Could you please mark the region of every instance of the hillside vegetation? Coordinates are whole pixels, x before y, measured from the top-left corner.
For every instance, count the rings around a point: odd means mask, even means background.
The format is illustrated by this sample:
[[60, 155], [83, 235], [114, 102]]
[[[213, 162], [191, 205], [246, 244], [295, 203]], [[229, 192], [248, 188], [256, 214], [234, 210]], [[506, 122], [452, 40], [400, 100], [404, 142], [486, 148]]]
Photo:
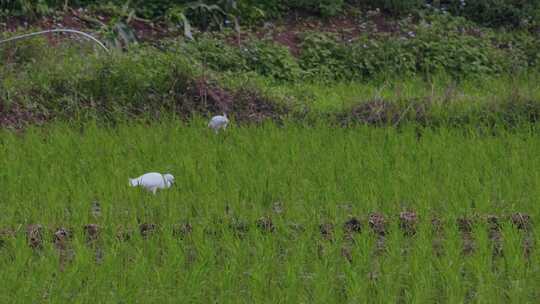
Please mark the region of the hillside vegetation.
[[[114, 51], [109, 54], [94, 48], [92, 44], [56, 34], [1, 44], [0, 57], [4, 64], [0, 68], [0, 125], [20, 127], [27, 122], [45, 122], [56, 118], [74, 120], [98, 119], [108, 121], [135, 117], [154, 118], [172, 114], [185, 118], [197, 114], [230, 111], [241, 121], [257, 121], [290, 117], [309, 120], [322, 118], [343, 124], [354, 122], [385, 124], [395, 124], [413, 121], [426, 125], [500, 122], [514, 124], [518, 121], [536, 121], [540, 111], [537, 77], [540, 61], [536, 6], [516, 4], [512, 1], [478, 1], [473, 4], [463, 1], [443, 1], [436, 3], [417, 1], [225, 1], [171, 5], [168, 1], [109, 3], [104, 5], [94, 1], [40, 1], [36, 4], [18, 1], [1, 4], [5, 38], [51, 26], [72, 27], [93, 33]], [[486, 9], [482, 16], [473, 13], [481, 6]]]

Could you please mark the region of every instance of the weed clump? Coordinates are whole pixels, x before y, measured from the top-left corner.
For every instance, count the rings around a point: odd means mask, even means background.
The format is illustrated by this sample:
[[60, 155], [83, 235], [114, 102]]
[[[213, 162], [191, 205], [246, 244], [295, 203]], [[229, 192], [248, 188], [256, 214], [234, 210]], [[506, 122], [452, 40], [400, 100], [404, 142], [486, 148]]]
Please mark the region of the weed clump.
[[528, 214], [518, 212], [509, 216], [513, 226], [523, 233], [523, 237], [522, 246], [524, 255], [527, 259], [530, 258], [534, 243], [534, 234], [533, 234], [531, 218]]
[[26, 232], [27, 242], [29, 246], [33, 249], [41, 249], [43, 246], [43, 229], [42, 225], [38, 224], [33, 224], [28, 226]]
[[332, 241], [334, 237], [334, 225], [331, 223], [324, 223], [319, 225], [319, 230], [321, 235], [325, 240]]
[[275, 231], [275, 227], [270, 216], [265, 216], [260, 218], [259, 218], [256, 223], [257, 227], [263, 232], [265, 232], [270, 233]]
[[475, 244], [474, 239], [472, 234], [473, 230], [474, 222], [471, 218], [465, 217], [461, 217], [457, 219], [458, 228], [462, 237], [462, 241], [463, 247], [462, 251], [464, 255], [469, 255], [473, 253], [475, 249]]
[[133, 236], [133, 232], [131, 229], [121, 226], [117, 228], [117, 230], [116, 237], [118, 241], [125, 242], [131, 240], [132, 236]]
[[[230, 229], [232, 229], [235, 236], [240, 238], [244, 236], [245, 234], [249, 232], [250, 228], [249, 224], [246, 220], [235, 217], [234, 217], [229, 224]], [[260, 227], [263, 231], [265, 230], [264, 225], [266, 224], [262, 222], [261, 221], [262, 228]]]
[[86, 238], [87, 243], [90, 244], [95, 242], [99, 239], [100, 233], [100, 226], [96, 224], [88, 224], [84, 226], [84, 230]]
[[149, 237], [150, 236], [156, 231], [157, 227], [157, 225], [152, 223], [144, 223], [139, 225], [139, 231], [142, 237], [145, 238]]
[[488, 225], [488, 236], [493, 245], [493, 257], [499, 257], [503, 255], [503, 245], [501, 229], [500, 221], [498, 216], [494, 215], [488, 215], [486, 218]]
[[190, 236], [191, 235], [193, 231], [193, 227], [191, 223], [186, 221], [178, 224], [173, 225], [173, 236], [178, 237], [181, 239], [183, 239]]
[[414, 236], [416, 233], [417, 220], [417, 216], [415, 212], [414, 212], [404, 211], [406, 212], [401, 212], [399, 216], [399, 225], [401, 229], [406, 236]]
[[10, 238], [14, 238], [16, 233], [15, 232], [14, 230], [7, 228], [3, 228], [5, 229], [0, 229], [0, 249], [5, 245], [6, 241], [6, 239]]
[[345, 232], [349, 234], [356, 233], [360, 233], [362, 229], [362, 225], [360, 221], [356, 217], [352, 217], [352, 218], [345, 222], [344, 227]]
[[531, 228], [531, 223], [530, 216], [527, 214], [522, 213], [518, 212], [511, 215], [510, 217], [512, 224], [520, 230], [529, 231]]
[[59, 254], [59, 261], [60, 271], [64, 270], [67, 263], [73, 260], [74, 254], [74, 250], [70, 246], [70, 240], [72, 235], [70, 231], [64, 227], [60, 227], [54, 232], [53, 237], [53, 243], [55, 247]]
[[370, 227], [374, 233], [380, 236], [385, 236], [387, 232], [387, 224], [384, 215], [381, 213], [372, 213], [369, 217], [369, 218], [368, 222]]
[[71, 234], [68, 229], [61, 227], [54, 232], [53, 239], [53, 243], [58, 250], [65, 250], [67, 245], [67, 243], [71, 237]]

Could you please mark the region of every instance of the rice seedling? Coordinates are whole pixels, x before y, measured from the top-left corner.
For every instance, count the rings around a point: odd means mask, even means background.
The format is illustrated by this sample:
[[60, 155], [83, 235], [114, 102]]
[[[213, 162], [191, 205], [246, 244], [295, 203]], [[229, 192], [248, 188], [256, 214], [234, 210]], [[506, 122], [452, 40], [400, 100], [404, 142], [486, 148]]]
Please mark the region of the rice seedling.
[[[0, 287], [0, 300], [63, 302], [166, 302], [175, 301], [198, 302], [448, 302], [534, 302], [540, 292], [536, 283], [540, 277], [537, 243], [540, 188], [540, 142], [532, 125], [510, 130], [455, 129], [451, 128], [424, 129], [420, 138], [415, 127], [390, 128], [356, 127], [335, 129], [322, 122], [307, 126], [288, 122], [281, 127], [269, 122], [258, 126], [234, 125], [218, 135], [206, 127], [206, 121], [196, 119], [188, 123], [170, 120], [148, 124], [133, 122], [110, 128], [91, 123], [76, 128], [68, 123], [54, 123], [42, 128], [32, 127], [20, 133], [0, 131], [0, 205], [0, 272], [4, 282]], [[141, 189], [129, 187], [128, 177], [150, 170], [175, 174], [175, 186], [153, 195]], [[496, 215], [496, 227], [489, 215]], [[469, 241], [470, 251], [463, 249]]]

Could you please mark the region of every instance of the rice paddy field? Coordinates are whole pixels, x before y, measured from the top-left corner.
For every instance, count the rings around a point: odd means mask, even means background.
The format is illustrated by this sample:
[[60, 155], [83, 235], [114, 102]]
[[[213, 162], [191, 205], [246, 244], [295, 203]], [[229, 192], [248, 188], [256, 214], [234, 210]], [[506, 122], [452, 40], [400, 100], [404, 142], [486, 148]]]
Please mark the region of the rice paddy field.
[[[50, 123], [44, 127], [30, 127], [22, 132], [0, 130], [0, 303], [45, 303], [537, 303], [540, 295], [540, 251], [537, 247], [540, 233], [540, 139], [536, 125], [524, 124], [515, 128], [420, 128], [414, 125], [395, 127], [358, 126], [343, 129], [321, 122], [308, 125], [293, 122], [233, 125], [220, 135], [211, 132], [200, 118], [187, 122], [166, 119], [151, 124], [133, 121], [108, 128], [99, 124]], [[128, 178], [152, 171], [175, 174], [175, 185], [154, 195], [142, 189], [129, 187]]]

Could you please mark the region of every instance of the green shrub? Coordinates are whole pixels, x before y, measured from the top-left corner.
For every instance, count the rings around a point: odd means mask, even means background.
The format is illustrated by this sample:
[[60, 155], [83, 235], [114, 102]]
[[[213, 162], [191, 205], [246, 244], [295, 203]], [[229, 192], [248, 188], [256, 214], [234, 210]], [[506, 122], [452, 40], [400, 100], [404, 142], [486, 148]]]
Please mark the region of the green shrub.
[[305, 72], [307, 77], [312, 78], [335, 79], [344, 79], [349, 78], [353, 75], [347, 72], [347, 60], [349, 56], [349, 52], [344, 44], [340, 43], [335, 35], [326, 33], [307, 32], [302, 39], [301, 46], [302, 52], [299, 59], [300, 65]]
[[420, 9], [425, 2], [425, 0], [367, 0], [363, 1], [353, 1], [359, 4], [368, 5], [369, 7], [382, 9], [390, 13], [395, 14], [404, 14], [412, 12], [415, 10]]
[[246, 58], [240, 49], [226, 42], [224, 35], [217, 35], [205, 34], [194, 41], [185, 43], [183, 42], [179, 44], [187, 54], [196, 58], [200, 62], [204, 62], [208, 67], [217, 71], [245, 71], [248, 67]]
[[298, 58], [293, 57], [286, 48], [274, 42], [268, 41], [260, 42], [255, 39], [250, 39], [239, 47], [232, 43], [226, 43], [226, 36], [218, 35], [206, 35], [190, 46], [199, 60], [205, 60], [209, 67], [217, 71], [246, 72], [251, 71], [263, 76], [285, 81], [301, 77], [306, 79], [329, 80], [371, 79], [386, 75], [401, 76], [412, 76], [418, 74], [426, 76], [442, 73], [449, 74], [456, 78], [471, 77], [478, 75], [522, 71], [529, 68], [537, 67], [540, 62], [539, 56], [540, 43], [534, 36], [525, 32], [519, 33], [497, 34], [485, 28], [481, 28], [463, 18], [446, 15], [433, 15], [416, 25], [403, 23], [400, 36], [374, 33], [369, 36], [360, 37], [353, 41], [343, 41], [334, 33], [308, 32], [302, 35], [300, 44], [301, 52]]
[[243, 49], [250, 70], [256, 71], [258, 74], [271, 77], [277, 80], [296, 80], [300, 75], [300, 67], [295, 59], [287, 48], [281, 45], [272, 42], [254, 40], [249, 43]]
[[431, 74], [445, 72], [457, 77], [501, 72], [503, 67], [500, 62], [500, 52], [491, 44], [490, 40], [481, 36], [476, 36], [466, 33], [471, 29], [464, 19], [443, 17], [441, 18], [433, 19], [430, 23], [421, 25], [416, 28], [416, 38], [408, 40], [408, 47], [417, 54], [417, 69], [424, 74]]
[[297, 62], [286, 47], [270, 41], [261, 41], [255, 38], [249, 39], [240, 46], [234, 45], [233, 42], [227, 42], [227, 35], [218, 35], [207, 34], [202, 36], [194, 42], [184, 43], [180, 44], [183, 50], [196, 58], [200, 62], [204, 62], [210, 69], [221, 72], [243, 72], [254, 71], [260, 75], [270, 77], [277, 80], [292, 80], [297, 79], [300, 75], [300, 68]]
[[363, 79], [374, 78], [384, 74], [390, 74], [411, 75], [415, 73], [416, 66], [415, 61], [416, 57], [405, 49], [404, 44], [398, 40], [388, 38], [380, 37], [376, 39], [371, 39], [367, 37], [362, 37], [358, 40], [353, 42], [341, 42], [337, 40], [336, 36], [332, 34], [314, 33], [308, 33], [305, 37], [302, 44], [303, 50], [300, 59], [300, 63], [309, 78], [317, 78], [341, 80], [346, 79]]
[[450, 0], [446, 2], [452, 13], [463, 16], [467, 18], [483, 25], [499, 27], [501, 26], [520, 27], [540, 26], [540, 3], [536, 1], [506, 0]]
[[396, 75], [411, 76], [416, 73], [416, 66], [417, 56], [408, 48], [406, 43], [397, 39], [385, 37], [375, 40], [364, 37], [356, 42], [352, 48], [350, 58], [352, 65], [355, 69], [356, 75], [363, 79], [375, 78], [380, 75]]
[[293, 0], [289, 1], [283, 1], [289, 9], [300, 9], [314, 12], [322, 15], [323, 16], [333, 16], [338, 14], [342, 11], [344, 4], [344, 0]]

